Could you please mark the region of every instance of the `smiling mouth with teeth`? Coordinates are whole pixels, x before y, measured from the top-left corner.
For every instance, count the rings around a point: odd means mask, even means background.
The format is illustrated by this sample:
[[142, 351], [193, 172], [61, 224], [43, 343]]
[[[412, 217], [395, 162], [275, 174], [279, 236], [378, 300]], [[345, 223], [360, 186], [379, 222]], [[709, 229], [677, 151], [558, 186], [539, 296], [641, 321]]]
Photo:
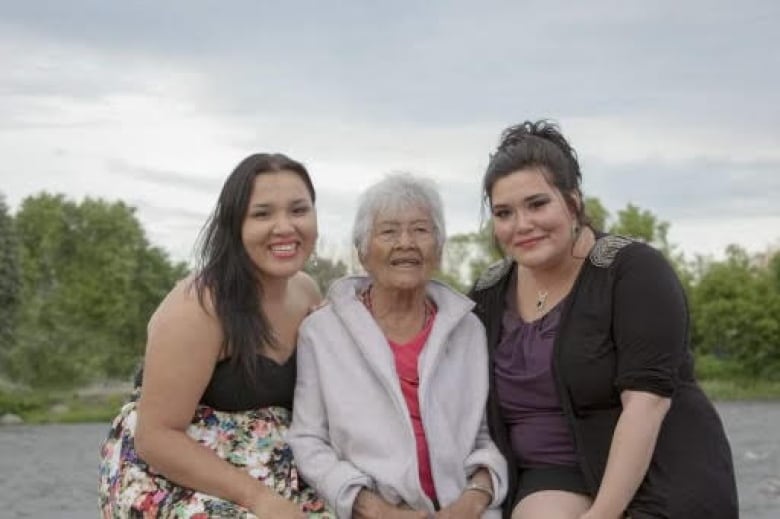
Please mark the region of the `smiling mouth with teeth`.
[[280, 256], [282, 257], [295, 255], [297, 251], [297, 244], [292, 243], [290, 244], [284, 244], [274, 245], [270, 247], [271, 253], [275, 256]]
[[413, 258], [402, 258], [400, 259], [395, 259], [390, 261], [391, 266], [418, 266], [422, 263], [421, 260]]

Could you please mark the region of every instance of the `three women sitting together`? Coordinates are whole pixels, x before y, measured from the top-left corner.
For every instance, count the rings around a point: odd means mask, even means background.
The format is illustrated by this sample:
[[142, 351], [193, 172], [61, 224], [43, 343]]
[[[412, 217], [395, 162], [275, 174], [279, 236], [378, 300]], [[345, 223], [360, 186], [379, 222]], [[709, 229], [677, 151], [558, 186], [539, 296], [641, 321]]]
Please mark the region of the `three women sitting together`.
[[577, 155], [553, 123], [538, 120], [506, 129], [482, 181], [494, 240], [506, 258], [486, 269], [467, 297], [435, 279], [446, 236], [441, 198], [431, 182], [406, 174], [390, 175], [364, 192], [359, 202], [352, 237], [365, 274], [334, 281], [324, 301], [312, 279], [302, 272], [317, 237], [314, 188], [304, 165], [282, 155], [257, 154], [246, 158], [227, 179], [205, 231], [199, 268], [170, 292], [151, 319], [144, 367], [136, 391], [117, 417], [101, 450], [100, 499], [102, 517], [419, 518], [734, 518], [739, 516], [730, 448], [718, 415], [693, 378], [685, 293], [665, 257], [644, 243], [595, 231], [586, 220]]

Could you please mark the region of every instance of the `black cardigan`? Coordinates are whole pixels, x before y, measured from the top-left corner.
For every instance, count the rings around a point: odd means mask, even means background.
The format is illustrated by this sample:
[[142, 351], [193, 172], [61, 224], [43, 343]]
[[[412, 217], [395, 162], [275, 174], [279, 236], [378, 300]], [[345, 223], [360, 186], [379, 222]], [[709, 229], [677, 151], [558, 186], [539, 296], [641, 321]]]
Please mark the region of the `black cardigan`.
[[[605, 235], [598, 238], [564, 304], [553, 353], [553, 373], [563, 409], [571, 430], [580, 466], [591, 496], [595, 496], [603, 476], [614, 429], [622, 409], [620, 395], [623, 390], [645, 391], [671, 398], [671, 406], [662, 426], [648, 472], [628, 508], [632, 517], [709, 518], [738, 518], [736, 487], [730, 448], [718, 415], [695, 381], [689, 343], [687, 304], [683, 290], [672, 268], [660, 253], [647, 245], [618, 236]], [[517, 264], [507, 259], [488, 268], [470, 294], [476, 305], [475, 312], [486, 327], [491, 360], [499, 342], [506, 290]], [[491, 362], [491, 389], [488, 405], [488, 420], [494, 440], [507, 459], [510, 470], [510, 488], [503, 515], [509, 519], [517, 486], [517, 466], [497, 399]]]

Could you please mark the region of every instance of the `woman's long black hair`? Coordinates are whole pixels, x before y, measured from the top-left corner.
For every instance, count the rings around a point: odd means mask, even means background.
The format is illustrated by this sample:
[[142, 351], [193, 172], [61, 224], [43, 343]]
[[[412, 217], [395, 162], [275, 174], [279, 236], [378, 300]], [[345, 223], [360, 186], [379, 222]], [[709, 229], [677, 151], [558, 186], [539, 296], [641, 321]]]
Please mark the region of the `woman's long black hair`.
[[242, 239], [242, 228], [256, 177], [261, 174], [288, 171], [297, 174], [304, 183], [314, 204], [315, 193], [309, 174], [302, 164], [282, 154], [257, 153], [249, 156], [239, 163], [227, 179], [219, 196], [215, 209], [201, 232], [199, 247], [198, 273], [195, 279], [195, 286], [200, 304], [206, 308], [205, 299], [210, 296], [214, 310], [223, 330], [223, 350], [230, 358], [235, 367], [241, 367], [247, 377], [254, 377], [256, 368], [256, 355], [264, 349], [277, 347], [276, 338], [261, 305], [262, 289], [255, 266], [245, 249]]

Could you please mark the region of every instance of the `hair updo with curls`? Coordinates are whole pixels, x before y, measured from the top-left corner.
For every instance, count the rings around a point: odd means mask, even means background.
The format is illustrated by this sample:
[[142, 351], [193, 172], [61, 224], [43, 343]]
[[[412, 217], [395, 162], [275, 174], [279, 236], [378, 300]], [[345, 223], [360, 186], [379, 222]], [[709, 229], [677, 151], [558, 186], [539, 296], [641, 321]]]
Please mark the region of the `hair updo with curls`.
[[575, 214], [578, 223], [585, 226], [588, 222], [584, 212], [584, 205], [580, 188], [581, 174], [576, 152], [561, 133], [557, 124], [548, 120], [541, 120], [534, 122], [528, 121], [509, 127], [502, 132], [499, 145], [492, 155], [483, 180], [483, 198], [489, 205], [492, 200], [492, 190], [498, 180], [517, 171], [532, 168], [540, 170], [550, 184], [559, 190], [567, 204]]

